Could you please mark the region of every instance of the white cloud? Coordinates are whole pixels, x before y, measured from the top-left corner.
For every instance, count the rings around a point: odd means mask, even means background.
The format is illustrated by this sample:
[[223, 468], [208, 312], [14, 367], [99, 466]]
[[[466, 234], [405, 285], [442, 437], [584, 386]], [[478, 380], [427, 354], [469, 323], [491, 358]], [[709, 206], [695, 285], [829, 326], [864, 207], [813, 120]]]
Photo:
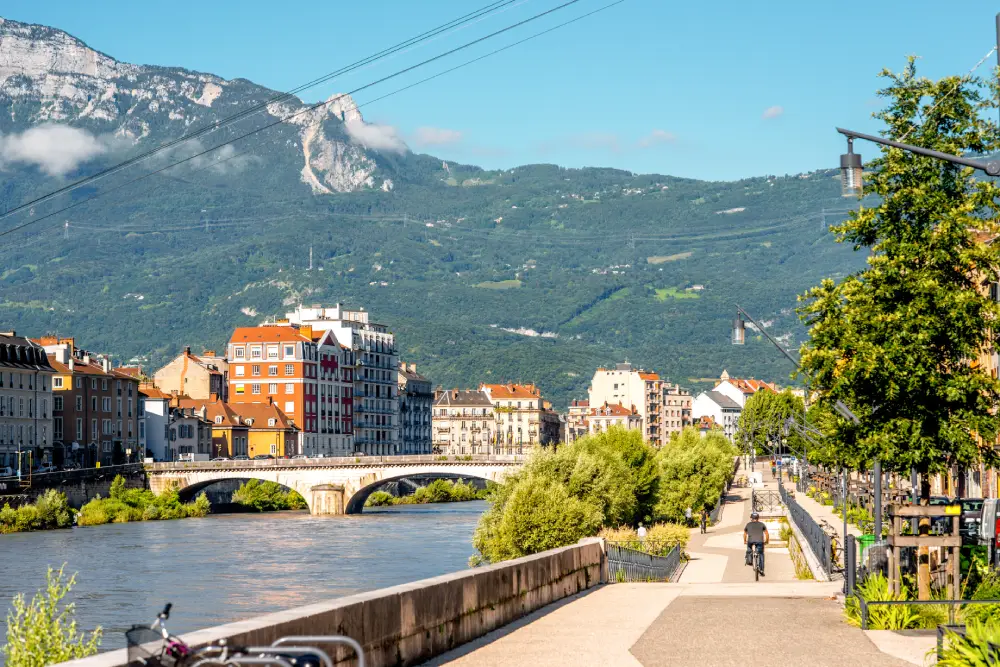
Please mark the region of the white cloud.
[[658, 144], [675, 142], [677, 138], [674, 134], [661, 129], [654, 129], [652, 132], [640, 139], [637, 143], [637, 147], [642, 148], [647, 148]]
[[0, 136], [0, 164], [7, 162], [34, 165], [50, 176], [63, 176], [85, 162], [109, 151], [111, 139], [107, 137], [98, 137], [85, 130], [59, 124], [47, 123], [28, 129], [21, 133]]
[[444, 128], [426, 127], [418, 127], [414, 135], [414, 139], [415, 143], [426, 146], [450, 145], [461, 142], [463, 138], [463, 134], [461, 131]]
[[398, 131], [392, 126], [369, 123], [359, 120], [348, 119], [344, 124], [345, 130], [352, 142], [362, 145], [370, 149], [383, 152], [404, 153], [408, 150], [407, 145], [399, 135]]
[[777, 105], [766, 108], [762, 115], [762, 119], [766, 120], [771, 119], [777, 118], [784, 114], [784, 107]]

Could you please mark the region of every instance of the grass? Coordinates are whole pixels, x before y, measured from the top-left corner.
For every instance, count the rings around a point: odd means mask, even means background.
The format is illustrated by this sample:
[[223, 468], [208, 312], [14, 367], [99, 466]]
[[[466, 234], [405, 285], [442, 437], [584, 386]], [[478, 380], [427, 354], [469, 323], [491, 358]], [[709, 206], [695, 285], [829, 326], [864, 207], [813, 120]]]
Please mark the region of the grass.
[[522, 286], [522, 281], [517, 279], [510, 279], [512, 280], [492, 281], [487, 281], [476, 284], [474, 287], [487, 289], [500, 290], [519, 288]]
[[653, 256], [647, 257], [647, 263], [652, 264], [660, 264], [690, 258], [694, 253], [690, 251], [688, 252], [679, 253], [667, 256]]
[[655, 298], [661, 302], [665, 302], [669, 299], [697, 299], [701, 296], [695, 292], [691, 292], [680, 290], [673, 288], [660, 288], [655, 290]]

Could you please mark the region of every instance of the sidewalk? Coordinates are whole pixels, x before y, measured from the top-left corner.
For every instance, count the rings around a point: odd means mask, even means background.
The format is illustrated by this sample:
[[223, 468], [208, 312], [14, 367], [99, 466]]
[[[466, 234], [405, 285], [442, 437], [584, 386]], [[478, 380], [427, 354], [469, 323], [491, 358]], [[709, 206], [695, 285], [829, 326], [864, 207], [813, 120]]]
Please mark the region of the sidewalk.
[[756, 583], [745, 565], [741, 531], [750, 514], [749, 488], [731, 491], [718, 524], [705, 535], [694, 529], [688, 549], [692, 558], [681, 575], [679, 583], [642, 583], [605, 585], [547, 607], [515, 623], [439, 657], [427, 665], [529, 667], [564, 665], [647, 667], [700, 667], [722, 665], [743, 667], [856, 666], [905, 667], [921, 663], [898, 659], [901, 650], [890, 641], [878, 639], [888, 649], [883, 653], [867, 634], [844, 623], [841, 604], [836, 601], [840, 583], [797, 580], [786, 548], [767, 549], [767, 577]]

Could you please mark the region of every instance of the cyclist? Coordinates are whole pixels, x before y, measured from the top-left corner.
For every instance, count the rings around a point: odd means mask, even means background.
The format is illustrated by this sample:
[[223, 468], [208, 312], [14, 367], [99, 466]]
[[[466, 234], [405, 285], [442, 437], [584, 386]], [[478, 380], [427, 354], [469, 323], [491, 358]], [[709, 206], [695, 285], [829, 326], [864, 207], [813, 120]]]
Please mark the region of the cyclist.
[[746, 554], [746, 565], [752, 565], [752, 551], [753, 545], [757, 545], [759, 553], [761, 575], [764, 575], [764, 547], [769, 541], [769, 535], [765, 524], [759, 520], [759, 513], [755, 511], [751, 513], [751, 520], [745, 527], [743, 537], [747, 547]]

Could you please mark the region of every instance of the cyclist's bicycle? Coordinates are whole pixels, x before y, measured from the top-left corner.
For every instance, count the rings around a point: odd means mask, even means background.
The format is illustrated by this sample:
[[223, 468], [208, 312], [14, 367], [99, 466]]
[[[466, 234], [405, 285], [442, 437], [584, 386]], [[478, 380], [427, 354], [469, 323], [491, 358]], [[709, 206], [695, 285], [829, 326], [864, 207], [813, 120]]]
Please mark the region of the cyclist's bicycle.
[[181, 639], [170, 634], [165, 627], [173, 605], [167, 604], [150, 626], [135, 625], [126, 632], [128, 667], [239, 667], [245, 665], [280, 667], [333, 667], [333, 662], [328, 654], [315, 646], [346, 645], [355, 652], [358, 667], [365, 667], [365, 654], [359, 643], [352, 638], [338, 635], [318, 636], [282, 637], [269, 646], [230, 647], [223, 639], [218, 643], [192, 649]]
[[764, 571], [761, 565], [761, 544], [754, 542], [751, 546], [751, 563], [754, 571], [755, 581], [759, 581], [760, 574]]

